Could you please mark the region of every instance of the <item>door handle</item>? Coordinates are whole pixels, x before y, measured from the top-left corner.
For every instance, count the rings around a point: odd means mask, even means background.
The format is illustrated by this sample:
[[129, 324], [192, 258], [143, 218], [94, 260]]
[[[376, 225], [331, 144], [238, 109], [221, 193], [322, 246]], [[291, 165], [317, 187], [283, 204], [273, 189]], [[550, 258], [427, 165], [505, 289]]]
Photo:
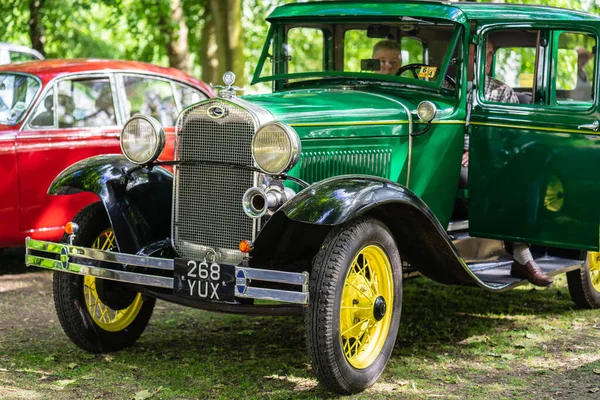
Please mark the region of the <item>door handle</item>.
[[592, 130], [597, 132], [600, 127], [600, 122], [597, 120], [590, 124], [583, 124], [578, 126], [578, 129], [587, 129]]

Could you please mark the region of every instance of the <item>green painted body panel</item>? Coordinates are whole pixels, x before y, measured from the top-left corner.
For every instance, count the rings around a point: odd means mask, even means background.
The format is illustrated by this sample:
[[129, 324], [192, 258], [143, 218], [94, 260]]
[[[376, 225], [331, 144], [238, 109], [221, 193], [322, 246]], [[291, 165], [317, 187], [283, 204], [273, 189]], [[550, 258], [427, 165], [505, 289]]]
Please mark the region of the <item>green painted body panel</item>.
[[[301, 159], [289, 173], [310, 183], [334, 176], [346, 174], [363, 174], [384, 177], [406, 186], [408, 171], [408, 118], [402, 104], [414, 111], [420, 101], [434, 99], [442, 117], [423, 135], [413, 138], [411, 175], [408, 187], [425, 201], [444, 226], [449, 222], [454, 202], [460, 169], [464, 130], [464, 114], [456, 114], [452, 105], [455, 99], [429, 93], [421, 93], [404, 89], [391, 93], [325, 89], [310, 89], [276, 93], [268, 95], [245, 96], [244, 99], [260, 106], [272, 113], [276, 120], [289, 124], [297, 131], [302, 143]], [[423, 128], [424, 124], [415, 123], [415, 131]], [[412, 115], [413, 121], [418, 122], [418, 116]], [[439, 123], [445, 120], [452, 123]]]
[[409, 15], [415, 17], [433, 17], [442, 19], [451, 20], [461, 23], [466, 21], [465, 16], [458, 7], [449, 6], [443, 3], [407, 2], [390, 2], [372, 1], [360, 2], [337, 1], [335, 2], [322, 2], [289, 4], [277, 8], [267, 17], [267, 21], [274, 21], [280, 19], [292, 19], [296, 18], [300, 19], [315, 18], [366, 18], [377, 17], [389, 19]]
[[[407, 122], [408, 118], [400, 102], [407, 106], [411, 110], [415, 110], [419, 102], [425, 100], [434, 100], [444, 115], [450, 115], [452, 111], [452, 105], [453, 99], [432, 93], [418, 93], [413, 90], [398, 90], [388, 94], [381, 92], [376, 85], [370, 91], [364, 90], [340, 90], [335, 88], [298, 90], [262, 95], [243, 96], [243, 98], [266, 109], [273, 114], [276, 119], [287, 123], [295, 128], [310, 125], [330, 126], [366, 124], [395, 124]], [[377, 137], [380, 133], [368, 134], [373, 128], [359, 131], [336, 130], [335, 136], [363, 134]], [[321, 137], [331, 135], [332, 131], [320, 129], [316, 131], [299, 130], [302, 139], [306, 135], [317, 135]], [[387, 127], [386, 131], [394, 131], [394, 127]]]
[[[302, 140], [302, 152], [299, 162], [289, 173], [310, 183], [341, 174], [364, 174], [384, 177], [406, 186], [410, 168], [408, 188], [425, 201], [444, 227], [449, 222], [457, 192], [466, 116], [467, 72], [464, 67], [459, 76], [456, 98], [426, 85], [419, 89], [384, 82], [360, 84], [353, 90], [341, 90], [352, 82], [350, 77], [307, 81], [302, 90], [284, 91], [281, 83], [274, 94], [244, 97], [269, 111], [276, 119], [292, 126]], [[594, 131], [578, 129], [579, 125], [600, 121], [598, 102], [586, 109], [576, 103], [557, 106], [482, 104], [476, 97], [471, 116], [471, 130], [469, 177], [469, 221], [470, 235], [584, 250], [599, 250], [600, 240], [600, 138]], [[317, 17], [325, 21], [384, 21], [403, 16], [432, 17], [453, 21], [463, 25], [463, 60], [467, 59], [472, 22], [476, 23], [478, 35], [490, 27], [528, 27], [560, 29], [577, 28], [600, 37], [600, 18], [576, 11], [547, 7], [503, 4], [449, 3], [422, 1], [369, 1], [365, 2], [333, 2], [292, 4], [277, 8], [269, 18], [273, 25], [314, 21]], [[416, 116], [416, 108], [421, 100], [432, 100], [440, 111], [427, 133], [413, 138], [410, 167], [409, 158], [408, 118], [402, 106], [411, 110], [415, 132], [423, 128]], [[478, 75], [482, 80], [485, 52], [480, 52]], [[596, 70], [600, 70], [600, 63], [596, 60]]]
[[273, 21], [281, 19], [308, 19], [318, 17], [357, 18], [380, 17], [397, 17], [409, 15], [417, 17], [433, 17], [451, 20], [461, 23], [467, 20], [496, 20], [505, 22], [510, 21], [600, 21], [600, 17], [572, 10], [553, 7], [519, 4], [485, 3], [466, 2], [462, 3], [452, 3], [415, 0], [411, 1], [368, 1], [359, 3], [346, 1], [301, 3], [285, 5], [274, 10], [266, 20]]
[[[471, 200], [469, 207], [470, 231], [472, 235], [498, 238], [586, 250], [597, 250], [599, 243], [600, 209], [598, 201], [600, 197], [600, 136], [577, 129], [577, 126], [600, 119], [600, 114], [581, 111], [555, 109], [552, 113], [532, 106], [529, 114], [503, 118], [489, 110], [476, 109], [472, 119], [474, 123], [470, 143], [470, 170], [469, 187]], [[504, 108], [497, 105], [494, 109]]]

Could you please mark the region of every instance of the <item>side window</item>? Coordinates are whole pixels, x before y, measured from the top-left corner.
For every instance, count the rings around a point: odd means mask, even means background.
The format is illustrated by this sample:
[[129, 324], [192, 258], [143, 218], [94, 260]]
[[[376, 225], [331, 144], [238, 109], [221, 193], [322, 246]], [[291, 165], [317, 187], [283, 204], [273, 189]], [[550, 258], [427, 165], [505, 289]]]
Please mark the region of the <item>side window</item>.
[[557, 104], [571, 104], [574, 102], [592, 103], [594, 99], [594, 89], [596, 85], [595, 79], [594, 62], [594, 57], [596, 50], [596, 41], [594, 37], [586, 34], [569, 32], [562, 32], [558, 34], [558, 48], [556, 54], [555, 72], [553, 75], [555, 78], [555, 97]]
[[497, 48], [494, 61], [494, 77], [510, 86], [517, 91], [526, 91], [530, 92], [533, 88], [533, 82], [536, 54], [536, 49], [527, 47], [508, 47], [504, 48]]
[[174, 126], [178, 113], [170, 82], [142, 76], [123, 76], [127, 100], [126, 117], [129, 118], [134, 114], [139, 113], [150, 116], [157, 119], [163, 126]]
[[535, 92], [536, 70], [540, 30], [531, 30], [513, 29], [515, 30], [494, 31], [485, 37], [485, 75], [484, 79], [485, 85], [481, 88], [483, 97], [488, 102], [529, 104], [533, 102], [533, 96]]
[[287, 33], [287, 46], [285, 49], [285, 56], [287, 59], [287, 73], [298, 73], [324, 70], [323, 56], [324, 48], [324, 35], [322, 30], [317, 28], [298, 27], [289, 29]]
[[31, 54], [13, 51], [9, 51], [11, 63], [12, 62], [19, 62], [26, 61], [37, 60], [39, 59]]
[[35, 128], [49, 128], [54, 127], [54, 91], [55, 90], [51, 89], [40, 103], [36, 109], [33, 117], [31, 121], [30, 125]]
[[58, 92], [56, 109], [59, 128], [80, 127], [91, 127], [116, 126], [113, 96], [108, 78], [94, 78], [96, 79], [66, 80], [59, 82], [58, 87]]
[[181, 107], [185, 108], [193, 104], [203, 100], [208, 97], [196, 89], [183, 85], [179, 84], [175, 84], [175, 96]]

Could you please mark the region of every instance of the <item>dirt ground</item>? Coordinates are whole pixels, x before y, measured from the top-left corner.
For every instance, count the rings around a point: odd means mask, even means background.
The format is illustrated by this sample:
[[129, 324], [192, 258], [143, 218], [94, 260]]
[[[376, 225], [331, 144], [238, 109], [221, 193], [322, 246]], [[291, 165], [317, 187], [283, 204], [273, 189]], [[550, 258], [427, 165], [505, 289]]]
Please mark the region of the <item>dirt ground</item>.
[[[23, 249], [11, 249], [0, 254], [0, 399], [165, 398], [247, 398], [278, 398], [321, 398], [328, 395], [318, 389], [303, 350], [303, 330], [301, 321], [272, 322], [267, 318], [233, 320], [197, 310], [190, 314], [182, 307], [160, 301], [141, 346], [113, 355], [92, 356], [81, 352], [67, 340], [57, 319], [52, 298], [52, 273], [23, 267]], [[406, 284], [405, 304], [415, 304], [403, 311], [401, 333], [386, 372], [374, 387], [353, 398], [364, 398], [531, 399], [600, 399], [600, 316], [597, 311], [575, 311], [564, 286], [549, 290], [517, 290], [499, 297], [475, 290], [431, 285], [430, 281]], [[165, 347], [165, 337], [176, 337], [187, 346], [194, 346], [196, 335], [180, 328], [202, 327], [199, 317], [216, 324], [197, 346], [211, 349], [212, 353], [181, 359], [178, 353]], [[241, 354], [247, 354], [261, 348], [271, 355], [267, 358], [259, 353], [256, 358], [228, 366], [226, 362], [218, 363], [221, 337], [215, 331], [228, 331], [234, 343], [241, 343]], [[195, 363], [201, 365], [206, 375], [204, 382], [177, 381], [179, 373], [186, 376]], [[230, 383], [219, 378], [233, 373], [248, 380]], [[95, 380], [104, 373], [99, 368], [117, 368], [122, 370]], [[298, 349], [290, 349], [289, 341], [298, 342]], [[166, 371], [155, 372], [159, 362]], [[210, 389], [211, 395], [194, 395]], [[164, 373], [158, 379], [152, 373]], [[151, 385], [161, 378], [161, 385]], [[209, 364], [213, 374], [206, 372]]]

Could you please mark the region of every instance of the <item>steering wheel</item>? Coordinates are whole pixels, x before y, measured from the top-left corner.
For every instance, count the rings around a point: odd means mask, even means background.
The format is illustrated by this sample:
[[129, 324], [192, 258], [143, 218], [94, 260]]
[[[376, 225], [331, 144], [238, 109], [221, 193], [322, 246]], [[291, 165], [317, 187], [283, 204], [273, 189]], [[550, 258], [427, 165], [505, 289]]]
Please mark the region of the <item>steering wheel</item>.
[[[418, 71], [423, 67], [429, 67], [429, 65], [417, 63], [412, 63], [414, 64], [408, 64], [401, 67], [399, 69], [395, 75], [395, 76], [399, 76], [403, 73], [407, 71], [411, 71], [414, 79], [419, 79], [418, 75]], [[446, 81], [454, 87], [456, 87], [456, 85], [455, 81], [452, 77], [447, 74], [444, 76], [444, 80]]]

